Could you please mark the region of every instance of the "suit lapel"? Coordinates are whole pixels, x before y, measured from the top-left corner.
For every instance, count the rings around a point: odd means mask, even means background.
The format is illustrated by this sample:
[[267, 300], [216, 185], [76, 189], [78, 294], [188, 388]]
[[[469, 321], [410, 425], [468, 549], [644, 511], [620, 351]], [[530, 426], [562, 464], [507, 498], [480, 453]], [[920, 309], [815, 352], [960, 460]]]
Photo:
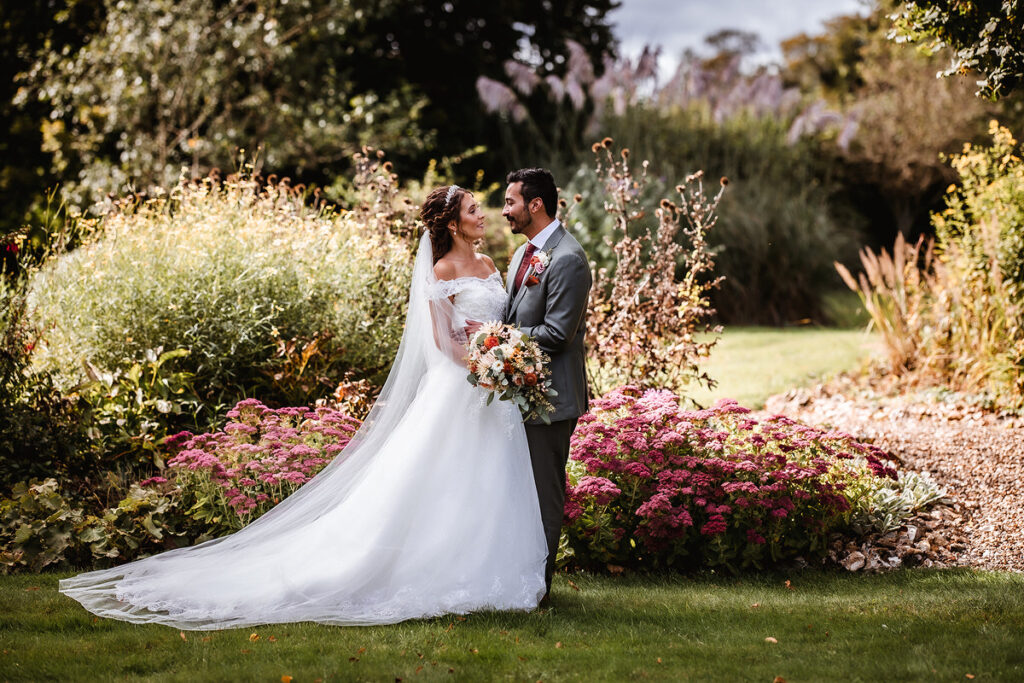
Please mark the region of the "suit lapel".
[[[552, 253], [566, 233], [564, 226], [559, 226], [551, 235], [545, 243], [544, 247], [540, 251]], [[511, 318], [526, 292], [528, 288], [525, 280], [529, 277], [530, 271], [528, 270], [525, 276], [522, 284], [512, 300], [506, 318]], [[517, 271], [522, 258], [522, 253], [526, 253], [524, 244], [518, 259], [515, 259], [516, 263], [516, 269], [511, 271], [512, 281], [508, 287], [510, 293], [514, 282], [514, 273]]]

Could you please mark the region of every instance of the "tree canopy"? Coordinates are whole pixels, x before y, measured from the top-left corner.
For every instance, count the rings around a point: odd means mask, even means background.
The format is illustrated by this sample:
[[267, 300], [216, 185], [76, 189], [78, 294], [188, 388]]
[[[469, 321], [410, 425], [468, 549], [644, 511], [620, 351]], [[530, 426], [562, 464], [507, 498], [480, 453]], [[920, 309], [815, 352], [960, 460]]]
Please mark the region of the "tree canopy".
[[947, 76], [975, 71], [980, 74], [978, 94], [993, 99], [1002, 97], [1019, 87], [1024, 76], [1024, 17], [1020, 12], [1018, 0], [990, 0], [982, 2], [963, 0], [915, 0], [904, 4], [894, 16], [896, 27], [892, 35], [898, 39], [922, 43], [929, 51], [948, 47], [954, 52], [954, 60], [941, 74]]

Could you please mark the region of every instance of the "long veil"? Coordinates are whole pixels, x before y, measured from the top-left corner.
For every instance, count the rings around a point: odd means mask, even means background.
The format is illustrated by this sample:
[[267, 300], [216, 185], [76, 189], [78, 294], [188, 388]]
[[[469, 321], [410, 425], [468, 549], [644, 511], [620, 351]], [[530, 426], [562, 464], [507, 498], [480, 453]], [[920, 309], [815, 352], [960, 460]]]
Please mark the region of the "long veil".
[[206, 617], [203, 609], [183, 610], [167, 604], [173, 614], [161, 613], [161, 601], [136, 604], [130, 597], [140, 585], [148, 589], [162, 581], [184, 586], [189, 582], [202, 582], [207, 596], [220, 584], [226, 590], [236, 590], [239, 583], [277, 575], [277, 566], [270, 567], [267, 558], [277, 555], [296, 531], [307, 527], [344, 501], [361, 482], [374, 457], [406, 415], [429, 371], [455, 372], [464, 350], [460, 321], [442, 286], [434, 276], [429, 234], [423, 234], [419, 244], [410, 286], [406, 324], [394, 364], [376, 403], [348, 445], [319, 474], [278, 505], [236, 533], [187, 548], [176, 549], [117, 567], [85, 573], [59, 582], [60, 590], [98, 615], [139, 622], [157, 622], [189, 629], [212, 629], [261, 622], [245, 618]]

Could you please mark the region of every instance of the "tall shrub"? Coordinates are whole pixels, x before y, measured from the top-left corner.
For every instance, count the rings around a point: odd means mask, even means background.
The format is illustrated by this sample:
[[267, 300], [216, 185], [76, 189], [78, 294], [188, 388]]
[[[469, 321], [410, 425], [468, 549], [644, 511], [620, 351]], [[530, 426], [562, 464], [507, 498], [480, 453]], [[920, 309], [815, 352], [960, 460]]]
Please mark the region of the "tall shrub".
[[[626, 108], [621, 116], [607, 115], [601, 129], [640, 158], [650, 159], [650, 189], [639, 196], [641, 210], [652, 216], [662, 195], [671, 188], [671, 179], [684, 176], [696, 168], [730, 178], [734, 192], [719, 205], [720, 222], [707, 238], [715, 255], [716, 273], [725, 277], [721, 287], [711, 298], [722, 321], [777, 324], [822, 317], [822, 293], [841, 285], [832, 268], [832, 261], [846, 259], [854, 252], [857, 220], [833, 201], [817, 144], [814, 139], [789, 140], [791, 124], [788, 118], [740, 112], [719, 120], [711, 106], [698, 102], [682, 107], [660, 107], [641, 103]], [[596, 202], [574, 214], [574, 225], [582, 244], [601, 265], [610, 265], [610, 250], [602, 244], [612, 230], [612, 221]], [[568, 184], [568, 190], [586, 197], [598, 191], [587, 170], [581, 167]]]
[[44, 332], [41, 364], [58, 372], [67, 387], [82, 379], [86, 362], [104, 370], [131, 366], [153, 348], [190, 350], [179, 362], [179, 370], [193, 374], [192, 384], [207, 402], [224, 403], [255, 392], [268, 401], [296, 400], [282, 382], [282, 364], [293, 363], [286, 344], [294, 340], [302, 348], [317, 339], [314, 368], [307, 369], [313, 385], [341, 377], [348, 370], [378, 383], [386, 374], [401, 332], [411, 259], [405, 240], [366, 222], [364, 215], [306, 207], [302, 197], [282, 185], [261, 186], [249, 177], [220, 183], [214, 180], [181, 184], [168, 194], [140, 202], [125, 202], [104, 218], [94, 238], [76, 251], [56, 257], [34, 276], [29, 291], [30, 311]]
[[861, 255], [864, 272], [855, 277], [841, 265], [836, 266], [850, 288], [858, 293], [872, 317], [872, 325], [882, 330], [889, 354], [889, 372], [911, 383], [936, 384], [985, 396], [997, 405], [1024, 406], [1024, 167], [1019, 146], [1009, 131], [993, 121], [990, 128], [994, 143], [988, 147], [964, 146], [963, 152], [950, 160], [962, 183], [947, 190], [945, 210], [932, 216], [936, 234], [934, 245], [909, 245], [898, 238], [892, 256], [884, 249], [878, 256], [866, 248]]

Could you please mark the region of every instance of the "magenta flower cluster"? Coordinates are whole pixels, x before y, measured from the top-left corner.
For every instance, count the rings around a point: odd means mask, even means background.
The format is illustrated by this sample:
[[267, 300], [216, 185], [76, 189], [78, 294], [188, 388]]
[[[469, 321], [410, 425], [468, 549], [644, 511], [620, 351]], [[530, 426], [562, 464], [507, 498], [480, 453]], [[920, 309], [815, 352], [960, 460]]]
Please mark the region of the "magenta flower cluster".
[[[353, 417], [331, 408], [319, 406], [314, 409], [302, 407], [269, 408], [256, 399], [245, 399], [227, 413], [229, 421], [221, 431], [203, 434], [180, 433], [167, 438], [164, 445], [178, 453], [167, 461], [177, 487], [191, 491], [198, 504], [208, 508], [206, 516], [212, 521], [221, 511], [235, 517], [228, 526], [238, 527], [269, 509], [310, 479], [343, 450], [361, 423]], [[158, 477], [144, 481], [143, 485], [164, 483], [165, 479]]]
[[609, 564], [642, 568], [711, 566], [756, 567], [796, 555], [811, 556], [824, 551], [829, 533], [848, 523], [851, 506], [846, 493], [851, 483], [874, 477], [897, 477], [886, 453], [838, 432], [828, 432], [802, 425], [780, 415], [758, 420], [733, 400], [724, 400], [707, 410], [681, 410], [678, 397], [671, 392], [622, 387], [593, 402], [589, 413], [581, 417], [572, 439], [565, 512], [571, 555], [577, 566], [599, 568]]

